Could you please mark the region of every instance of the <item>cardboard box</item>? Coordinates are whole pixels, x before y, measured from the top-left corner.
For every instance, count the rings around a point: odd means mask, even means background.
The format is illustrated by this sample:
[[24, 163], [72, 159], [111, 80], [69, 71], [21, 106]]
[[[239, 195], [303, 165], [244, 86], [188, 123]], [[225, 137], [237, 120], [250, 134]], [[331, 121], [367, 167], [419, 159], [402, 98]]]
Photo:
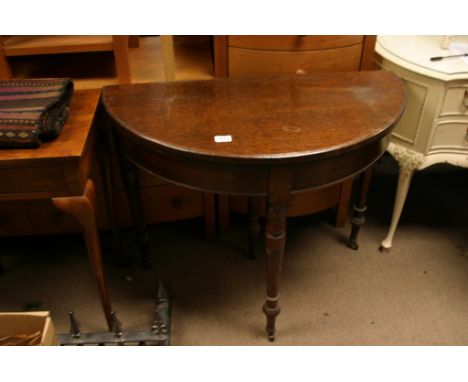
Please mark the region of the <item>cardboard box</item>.
[[58, 340], [49, 312], [24, 312], [20, 313], [0, 313], [0, 342], [9, 342], [7, 338], [18, 337], [20, 338], [33, 335], [39, 332], [39, 334], [36, 345], [41, 346], [53, 346], [58, 345]]

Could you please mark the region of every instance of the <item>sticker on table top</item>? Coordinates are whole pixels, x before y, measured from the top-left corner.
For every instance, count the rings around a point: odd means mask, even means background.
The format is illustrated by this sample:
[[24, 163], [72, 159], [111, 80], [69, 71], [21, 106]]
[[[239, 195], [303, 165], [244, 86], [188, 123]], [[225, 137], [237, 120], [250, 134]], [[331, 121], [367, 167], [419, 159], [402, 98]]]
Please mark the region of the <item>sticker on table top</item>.
[[214, 136], [214, 141], [217, 143], [221, 143], [232, 142], [232, 136], [230, 135], [218, 135]]

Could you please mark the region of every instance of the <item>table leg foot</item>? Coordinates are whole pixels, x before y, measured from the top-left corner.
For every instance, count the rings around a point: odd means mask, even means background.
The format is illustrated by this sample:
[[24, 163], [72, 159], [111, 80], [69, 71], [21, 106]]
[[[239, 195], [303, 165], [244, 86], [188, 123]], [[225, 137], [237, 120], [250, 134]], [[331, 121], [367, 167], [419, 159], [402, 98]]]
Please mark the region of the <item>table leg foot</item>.
[[268, 299], [267, 301], [263, 307], [263, 311], [266, 316], [267, 320], [266, 328], [265, 329], [267, 333], [268, 339], [272, 343], [275, 339], [275, 324], [276, 318], [279, 314], [281, 310], [277, 304], [276, 302], [276, 306], [269, 306], [268, 303]]
[[366, 210], [366, 207], [360, 208], [354, 205], [353, 210], [353, 215], [350, 219], [351, 226], [351, 233], [348, 239], [347, 244], [348, 247], [354, 250], [359, 250], [359, 245], [357, 241], [358, 236], [361, 225], [365, 222], [364, 214]]
[[74, 217], [78, 222], [82, 228], [92, 269], [98, 283], [100, 296], [107, 323], [110, 330], [112, 326], [112, 318], [111, 313], [112, 309], [103, 270], [101, 249], [96, 220], [96, 211], [95, 190], [94, 183], [89, 178], [85, 187], [84, 195], [80, 196], [52, 198], [53, 204], [62, 211]]
[[391, 248], [392, 247], [388, 247], [384, 246], [383, 242], [379, 247], [380, 252], [387, 253], [389, 253]]

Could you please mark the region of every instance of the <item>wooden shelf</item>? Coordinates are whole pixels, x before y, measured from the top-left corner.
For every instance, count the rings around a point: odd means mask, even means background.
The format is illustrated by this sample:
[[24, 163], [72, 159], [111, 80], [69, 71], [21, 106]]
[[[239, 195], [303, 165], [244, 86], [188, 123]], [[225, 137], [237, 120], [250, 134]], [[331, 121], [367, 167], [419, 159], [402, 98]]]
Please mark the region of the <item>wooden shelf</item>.
[[[4, 36], [0, 37], [0, 79], [9, 79], [14, 78], [7, 57], [18, 56], [59, 54], [77, 53], [110, 51], [114, 53], [116, 71], [119, 83], [130, 83], [131, 81], [128, 52], [129, 36], [112, 36], [108, 35], [100, 36], [83, 35], [81, 36]], [[132, 45], [136, 45], [134, 40]]]
[[76, 53], [81, 52], [113, 51], [113, 38], [110, 36], [15, 36], [3, 37], [3, 48], [5, 56], [37, 55], [44, 54]]

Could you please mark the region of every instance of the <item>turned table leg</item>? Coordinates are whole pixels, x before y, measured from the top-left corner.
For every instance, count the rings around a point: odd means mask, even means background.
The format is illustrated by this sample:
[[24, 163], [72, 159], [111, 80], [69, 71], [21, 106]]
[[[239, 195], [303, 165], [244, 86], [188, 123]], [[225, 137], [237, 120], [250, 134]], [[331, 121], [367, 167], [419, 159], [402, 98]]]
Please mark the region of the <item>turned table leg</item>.
[[415, 169], [413, 168], [400, 165], [398, 184], [396, 194], [390, 227], [388, 233], [386, 237], [381, 244], [380, 249], [383, 250], [389, 251], [392, 245], [393, 238], [406, 200], [412, 177], [414, 173]]
[[360, 176], [358, 201], [353, 207], [353, 216], [349, 219], [352, 226], [350, 236], [347, 242], [348, 247], [356, 251], [359, 247], [357, 240], [359, 232], [361, 226], [365, 221], [364, 214], [367, 208], [366, 204], [368, 192], [372, 176], [373, 166], [371, 166], [363, 172]]
[[82, 228], [92, 269], [98, 283], [100, 296], [109, 330], [112, 326], [112, 322], [111, 313], [112, 309], [103, 270], [101, 250], [96, 220], [96, 208], [95, 189], [94, 184], [91, 179], [87, 180], [83, 196], [63, 197], [52, 198], [53, 204], [62, 211], [69, 214], [75, 218]]
[[143, 218], [139, 192], [139, 185], [137, 169], [134, 164], [127, 159], [124, 154], [119, 155], [121, 173], [127, 196], [136, 232], [136, 239], [142, 258], [142, 265], [146, 268], [151, 268], [149, 249], [149, 236], [146, 225]]
[[269, 189], [265, 235], [266, 262], [267, 276], [267, 292], [266, 301], [263, 307], [263, 311], [267, 319], [266, 330], [269, 341], [274, 341], [275, 337], [275, 324], [276, 318], [280, 312], [279, 299], [279, 283], [285, 249], [286, 239], [286, 223], [287, 209], [291, 199], [291, 174], [285, 169], [271, 169], [269, 183]]

